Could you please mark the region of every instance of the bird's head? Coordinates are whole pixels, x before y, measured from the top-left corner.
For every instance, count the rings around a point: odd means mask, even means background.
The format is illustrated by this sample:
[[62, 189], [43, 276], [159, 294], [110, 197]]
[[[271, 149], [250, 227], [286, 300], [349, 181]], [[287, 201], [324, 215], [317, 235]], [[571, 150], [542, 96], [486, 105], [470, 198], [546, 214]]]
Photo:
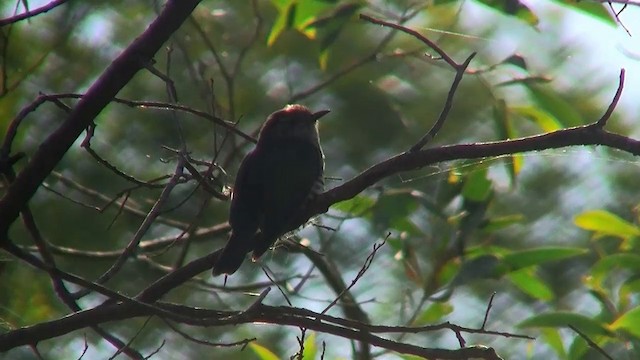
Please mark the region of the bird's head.
[[273, 141], [297, 139], [308, 140], [314, 143], [319, 143], [316, 124], [317, 120], [328, 113], [330, 110], [323, 110], [312, 113], [307, 107], [296, 104], [286, 106], [282, 109], [275, 112], [270, 115], [265, 122], [260, 132], [258, 145]]

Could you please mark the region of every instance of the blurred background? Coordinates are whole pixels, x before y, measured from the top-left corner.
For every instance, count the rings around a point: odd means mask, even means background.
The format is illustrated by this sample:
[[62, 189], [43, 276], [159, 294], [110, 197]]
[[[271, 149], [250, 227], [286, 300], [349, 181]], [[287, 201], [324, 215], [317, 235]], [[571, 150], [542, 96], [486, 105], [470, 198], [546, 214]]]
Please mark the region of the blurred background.
[[[408, 150], [429, 130], [443, 107], [455, 73], [435, 52], [413, 37], [358, 19], [361, 13], [414, 29], [433, 41], [459, 63], [477, 52], [460, 86], [447, 121], [429, 147], [517, 138], [595, 122], [603, 115], [616, 90], [621, 67], [627, 70], [623, 96], [606, 129], [625, 136], [639, 138], [640, 88], [640, 9], [635, 2], [608, 4], [595, 1], [303, 1], [285, 0], [219, 1], [203, 1], [189, 19], [157, 55], [152, 66], [166, 78], [142, 70], [98, 117], [90, 149], [131, 179], [113, 172], [81, 146], [81, 137], [30, 202], [39, 227], [54, 252], [60, 268], [91, 280], [102, 274], [131, 239], [162, 190], [147, 183], [161, 184], [175, 171], [177, 156], [170, 149], [186, 148], [203, 174], [215, 163], [210, 185], [220, 194], [228, 194], [241, 158], [254, 145], [201, 115], [171, 109], [172, 103], [235, 123], [245, 133], [255, 135], [268, 114], [289, 103], [301, 103], [315, 110], [332, 109], [319, 125], [326, 161], [327, 189], [338, 185], [378, 162]], [[640, 257], [638, 253], [638, 162], [632, 154], [590, 145], [492, 158], [454, 161], [391, 176], [350, 200], [337, 204], [288, 239], [306, 244], [321, 254], [347, 285], [357, 276], [376, 244], [386, 239], [369, 268], [349, 291], [372, 324], [418, 326], [448, 321], [469, 328], [481, 327], [490, 297], [495, 293], [487, 329], [533, 336], [535, 340], [464, 334], [468, 345], [491, 345], [504, 359], [601, 359], [601, 355], [565, 324], [573, 324], [615, 359], [640, 358]], [[69, 1], [42, 15], [0, 27], [0, 128], [4, 133], [12, 120], [41, 94], [60, 94], [59, 101], [70, 108], [125, 48], [153, 21], [164, 5], [158, 1]], [[213, 228], [226, 222], [229, 205], [191, 179], [175, 187], [159, 218], [144, 236], [139, 252], [108, 285], [133, 296], [170, 270], [224, 245], [228, 235]], [[248, 262], [225, 282], [206, 273], [170, 293], [164, 300], [215, 309], [242, 310], [271, 282], [260, 265], [278, 282], [282, 292], [272, 291], [263, 303], [323, 311], [337, 295], [331, 281], [306, 256], [277, 249], [266, 254], [258, 264]], [[257, 338], [248, 348], [214, 348], [187, 340], [159, 319], [132, 319], [105, 326], [140, 352], [158, 359], [256, 359], [289, 358], [299, 350], [300, 329], [257, 324], [212, 328], [176, 326], [193, 337], [217, 343]], [[62, 317], [70, 311], [54, 296], [48, 276], [2, 253], [0, 268], [0, 317], [3, 331]], [[17, 170], [66, 116], [62, 106], [47, 100], [23, 120], [12, 151], [27, 153]], [[87, 359], [109, 358], [117, 350], [87, 329], [43, 342], [36, 348], [47, 359], [79, 358], [88, 341]], [[358, 345], [332, 335], [308, 332], [305, 359], [320, 359], [326, 342], [325, 359], [363, 357]], [[458, 340], [451, 331], [385, 336], [425, 347], [459, 348]], [[46, 1], [7, 1], [0, 4], [2, 19], [45, 5]], [[0, 355], [7, 359], [37, 359], [34, 349], [23, 347]], [[14, 225], [11, 236], [28, 249], [34, 245], [20, 223]], [[382, 359], [412, 358], [374, 348], [369, 356]], [[95, 306], [104, 299], [91, 293], [80, 300], [83, 307]], [[345, 317], [340, 303], [327, 313]], [[175, 85], [175, 97], [167, 88], [167, 82]]]

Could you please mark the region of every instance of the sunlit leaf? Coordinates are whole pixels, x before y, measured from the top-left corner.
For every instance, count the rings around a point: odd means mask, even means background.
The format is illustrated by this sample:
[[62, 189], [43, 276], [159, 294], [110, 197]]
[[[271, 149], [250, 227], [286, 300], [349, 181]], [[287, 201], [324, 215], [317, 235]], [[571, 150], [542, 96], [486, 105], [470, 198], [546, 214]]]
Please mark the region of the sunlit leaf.
[[554, 297], [553, 291], [537, 276], [529, 269], [522, 269], [517, 271], [509, 273], [506, 277], [516, 286], [522, 291], [532, 297], [539, 300], [548, 301], [552, 300]]
[[591, 271], [591, 279], [588, 279], [597, 286], [601, 286], [605, 279], [612, 274], [614, 269], [625, 269], [630, 271], [635, 274], [640, 274], [640, 255], [625, 253], [619, 253], [606, 256], [602, 258], [592, 266]]
[[631, 237], [640, 235], [640, 228], [634, 225], [614, 214], [604, 210], [590, 210], [577, 215], [574, 220], [575, 225], [585, 230], [594, 231], [606, 235], [615, 236], [624, 239], [628, 239]]
[[611, 329], [616, 330], [624, 330], [630, 333], [639, 338], [640, 338], [640, 305], [626, 312], [613, 323], [610, 325]]
[[289, 29], [294, 29], [311, 39], [315, 39], [316, 29], [311, 27], [307, 27], [307, 24], [313, 21], [320, 14], [334, 6], [323, 1], [315, 0], [307, 0], [303, 1], [293, 0], [288, 1], [278, 1], [277, 5], [278, 11], [278, 15], [273, 25], [267, 38], [267, 42], [268, 46], [272, 46], [280, 35], [285, 31]]
[[315, 359], [317, 354], [318, 349], [317, 347], [316, 340], [316, 336], [315, 332], [308, 332], [306, 335], [305, 339], [303, 345], [304, 343], [303, 359]]
[[259, 359], [264, 360], [279, 360], [279, 357], [267, 348], [254, 342], [250, 342], [249, 346], [254, 352], [258, 357]]
[[562, 125], [558, 122], [554, 116], [545, 111], [538, 107], [528, 106], [519, 106], [514, 107], [510, 107], [509, 110], [516, 114], [521, 116], [527, 119], [531, 120], [538, 125], [543, 132], [551, 132], [559, 130], [562, 128]]
[[408, 355], [398, 354], [399, 355], [401, 359], [406, 360], [424, 360], [424, 357], [412, 355]]
[[621, 308], [627, 308], [634, 300], [636, 295], [640, 293], [640, 277], [637, 275], [629, 279], [623, 283], [618, 292], [619, 296], [619, 303]]
[[562, 339], [558, 330], [549, 328], [544, 328], [540, 330], [543, 340], [557, 353], [559, 359], [563, 359], [567, 356]]
[[563, 127], [576, 126], [583, 125], [585, 122], [581, 114], [576, 110], [574, 106], [569, 103], [549, 87], [544, 87], [529, 83], [524, 83], [535, 101], [544, 111], [552, 115], [558, 123], [563, 124]]

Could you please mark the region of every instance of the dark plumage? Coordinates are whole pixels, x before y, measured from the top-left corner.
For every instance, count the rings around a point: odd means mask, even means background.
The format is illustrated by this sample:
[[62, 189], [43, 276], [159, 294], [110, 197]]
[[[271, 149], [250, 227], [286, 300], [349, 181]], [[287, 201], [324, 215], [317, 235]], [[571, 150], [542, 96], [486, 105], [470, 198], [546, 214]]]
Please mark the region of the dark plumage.
[[229, 221], [233, 232], [213, 268], [213, 275], [232, 274], [239, 268], [248, 252], [252, 252], [253, 261], [259, 258], [280, 236], [298, 226], [296, 217], [308, 201], [323, 190], [324, 161], [316, 125], [316, 120], [327, 114], [328, 110], [311, 113], [306, 107], [299, 105], [289, 105], [271, 114], [265, 122], [260, 132], [256, 147], [245, 156], [238, 170], [232, 196]]

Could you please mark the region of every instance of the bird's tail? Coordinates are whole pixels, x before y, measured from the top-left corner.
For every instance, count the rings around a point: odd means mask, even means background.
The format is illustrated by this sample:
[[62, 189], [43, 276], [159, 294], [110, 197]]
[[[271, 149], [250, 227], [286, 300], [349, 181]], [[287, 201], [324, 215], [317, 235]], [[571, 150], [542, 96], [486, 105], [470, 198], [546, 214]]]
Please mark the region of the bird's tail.
[[229, 275], [235, 273], [239, 268], [244, 260], [246, 254], [251, 251], [253, 240], [253, 235], [240, 234], [232, 233], [227, 243], [223, 249], [217, 250], [219, 254], [217, 261], [212, 270], [213, 277], [223, 274]]

